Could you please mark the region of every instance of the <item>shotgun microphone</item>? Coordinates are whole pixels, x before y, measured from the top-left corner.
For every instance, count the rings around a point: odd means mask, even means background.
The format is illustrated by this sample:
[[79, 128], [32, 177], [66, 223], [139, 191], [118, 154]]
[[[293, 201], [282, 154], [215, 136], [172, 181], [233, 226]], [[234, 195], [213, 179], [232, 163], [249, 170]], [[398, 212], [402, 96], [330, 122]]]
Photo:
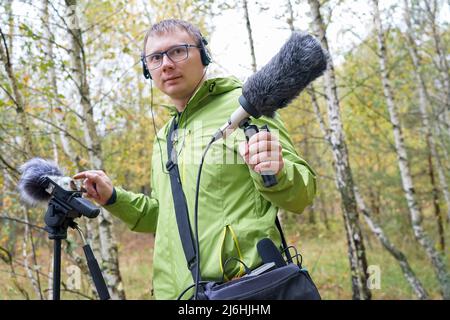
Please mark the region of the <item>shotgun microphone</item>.
[[300, 94], [300, 92], [314, 80], [323, 74], [327, 67], [327, 54], [317, 39], [308, 34], [297, 32], [292, 34], [288, 40], [274, 57], [260, 70], [251, 76], [245, 83], [239, 101], [240, 106], [234, 111], [228, 120], [213, 136], [213, 141], [224, 138], [242, 124], [240, 123], [251, 117], [258, 118], [262, 115], [270, 117], [274, 116], [276, 110], [285, 107], [295, 98]]

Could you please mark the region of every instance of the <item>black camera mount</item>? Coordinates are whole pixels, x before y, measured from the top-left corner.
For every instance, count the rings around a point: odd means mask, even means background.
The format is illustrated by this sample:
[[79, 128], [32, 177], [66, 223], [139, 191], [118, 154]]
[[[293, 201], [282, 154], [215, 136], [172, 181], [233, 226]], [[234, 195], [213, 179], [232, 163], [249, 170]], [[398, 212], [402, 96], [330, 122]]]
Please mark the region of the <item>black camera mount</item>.
[[61, 240], [66, 239], [68, 227], [75, 229], [79, 232], [84, 244], [83, 248], [86, 258], [88, 267], [94, 282], [97, 291], [101, 300], [111, 299], [103, 277], [100, 268], [91, 248], [87, 243], [81, 230], [73, 219], [83, 216], [90, 218], [94, 218], [99, 215], [100, 209], [92, 204], [89, 200], [82, 198], [82, 193], [79, 191], [66, 190], [60, 186], [49, 177], [45, 177], [41, 184], [45, 186], [47, 192], [53, 196], [49, 201], [47, 210], [44, 220], [46, 225], [45, 228], [49, 235], [49, 239], [54, 240], [53, 277], [53, 300], [60, 300], [61, 262]]

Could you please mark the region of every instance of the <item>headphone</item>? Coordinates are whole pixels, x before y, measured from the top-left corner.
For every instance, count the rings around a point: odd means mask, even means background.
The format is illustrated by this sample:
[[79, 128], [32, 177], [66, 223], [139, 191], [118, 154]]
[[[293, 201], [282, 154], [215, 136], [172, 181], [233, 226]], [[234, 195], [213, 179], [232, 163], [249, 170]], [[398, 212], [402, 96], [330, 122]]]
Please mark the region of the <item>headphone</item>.
[[[204, 66], [208, 66], [211, 62], [212, 60], [206, 48], [206, 46], [208, 43], [206, 39], [202, 36], [201, 35], [200, 53], [201, 61]], [[144, 51], [141, 55], [141, 59], [143, 71], [143, 76], [144, 74], [145, 79], [152, 79], [151, 75], [145, 63], [144, 55]]]

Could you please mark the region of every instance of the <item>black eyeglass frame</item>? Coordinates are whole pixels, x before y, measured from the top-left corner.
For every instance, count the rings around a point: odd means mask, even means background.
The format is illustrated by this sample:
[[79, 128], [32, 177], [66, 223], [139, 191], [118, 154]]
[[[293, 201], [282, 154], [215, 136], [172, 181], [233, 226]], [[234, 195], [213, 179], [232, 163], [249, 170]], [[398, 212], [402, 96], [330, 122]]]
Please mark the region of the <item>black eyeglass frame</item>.
[[[189, 52], [188, 48], [197, 48], [202, 49], [202, 47], [200, 46], [188, 44], [184, 44], [180, 45], [177, 45], [173, 46], [166, 50], [167, 51], [153, 53], [146, 56], [143, 56], [143, 61], [149, 71], [155, 70], [162, 66], [163, 59], [164, 55], [165, 55], [174, 63], [180, 62], [185, 60], [189, 58]], [[176, 61], [173, 60], [167, 53], [172, 50], [179, 47], [185, 47], [186, 49], [186, 57], [180, 60]], [[150, 68], [147, 63], [147, 58], [152, 56], [156, 56], [157, 55], [161, 55], [160, 64], [156, 67]]]

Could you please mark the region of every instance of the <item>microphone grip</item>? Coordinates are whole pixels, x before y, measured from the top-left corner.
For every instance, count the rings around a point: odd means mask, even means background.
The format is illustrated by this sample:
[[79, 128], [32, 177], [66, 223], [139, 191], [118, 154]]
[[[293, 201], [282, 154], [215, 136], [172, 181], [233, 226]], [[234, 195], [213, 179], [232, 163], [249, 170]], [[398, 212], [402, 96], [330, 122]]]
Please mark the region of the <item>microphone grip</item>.
[[[267, 188], [271, 187], [277, 184], [278, 182], [275, 175], [270, 172], [264, 173], [266, 172], [262, 172], [261, 174], [264, 185]], [[244, 128], [244, 133], [246, 137], [247, 142], [249, 141], [252, 136], [259, 132], [258, 127], [255, 125], [246, 125]], [[263, 125], [260, 129], [269, 132], [269, 129], [267, 125]]]

